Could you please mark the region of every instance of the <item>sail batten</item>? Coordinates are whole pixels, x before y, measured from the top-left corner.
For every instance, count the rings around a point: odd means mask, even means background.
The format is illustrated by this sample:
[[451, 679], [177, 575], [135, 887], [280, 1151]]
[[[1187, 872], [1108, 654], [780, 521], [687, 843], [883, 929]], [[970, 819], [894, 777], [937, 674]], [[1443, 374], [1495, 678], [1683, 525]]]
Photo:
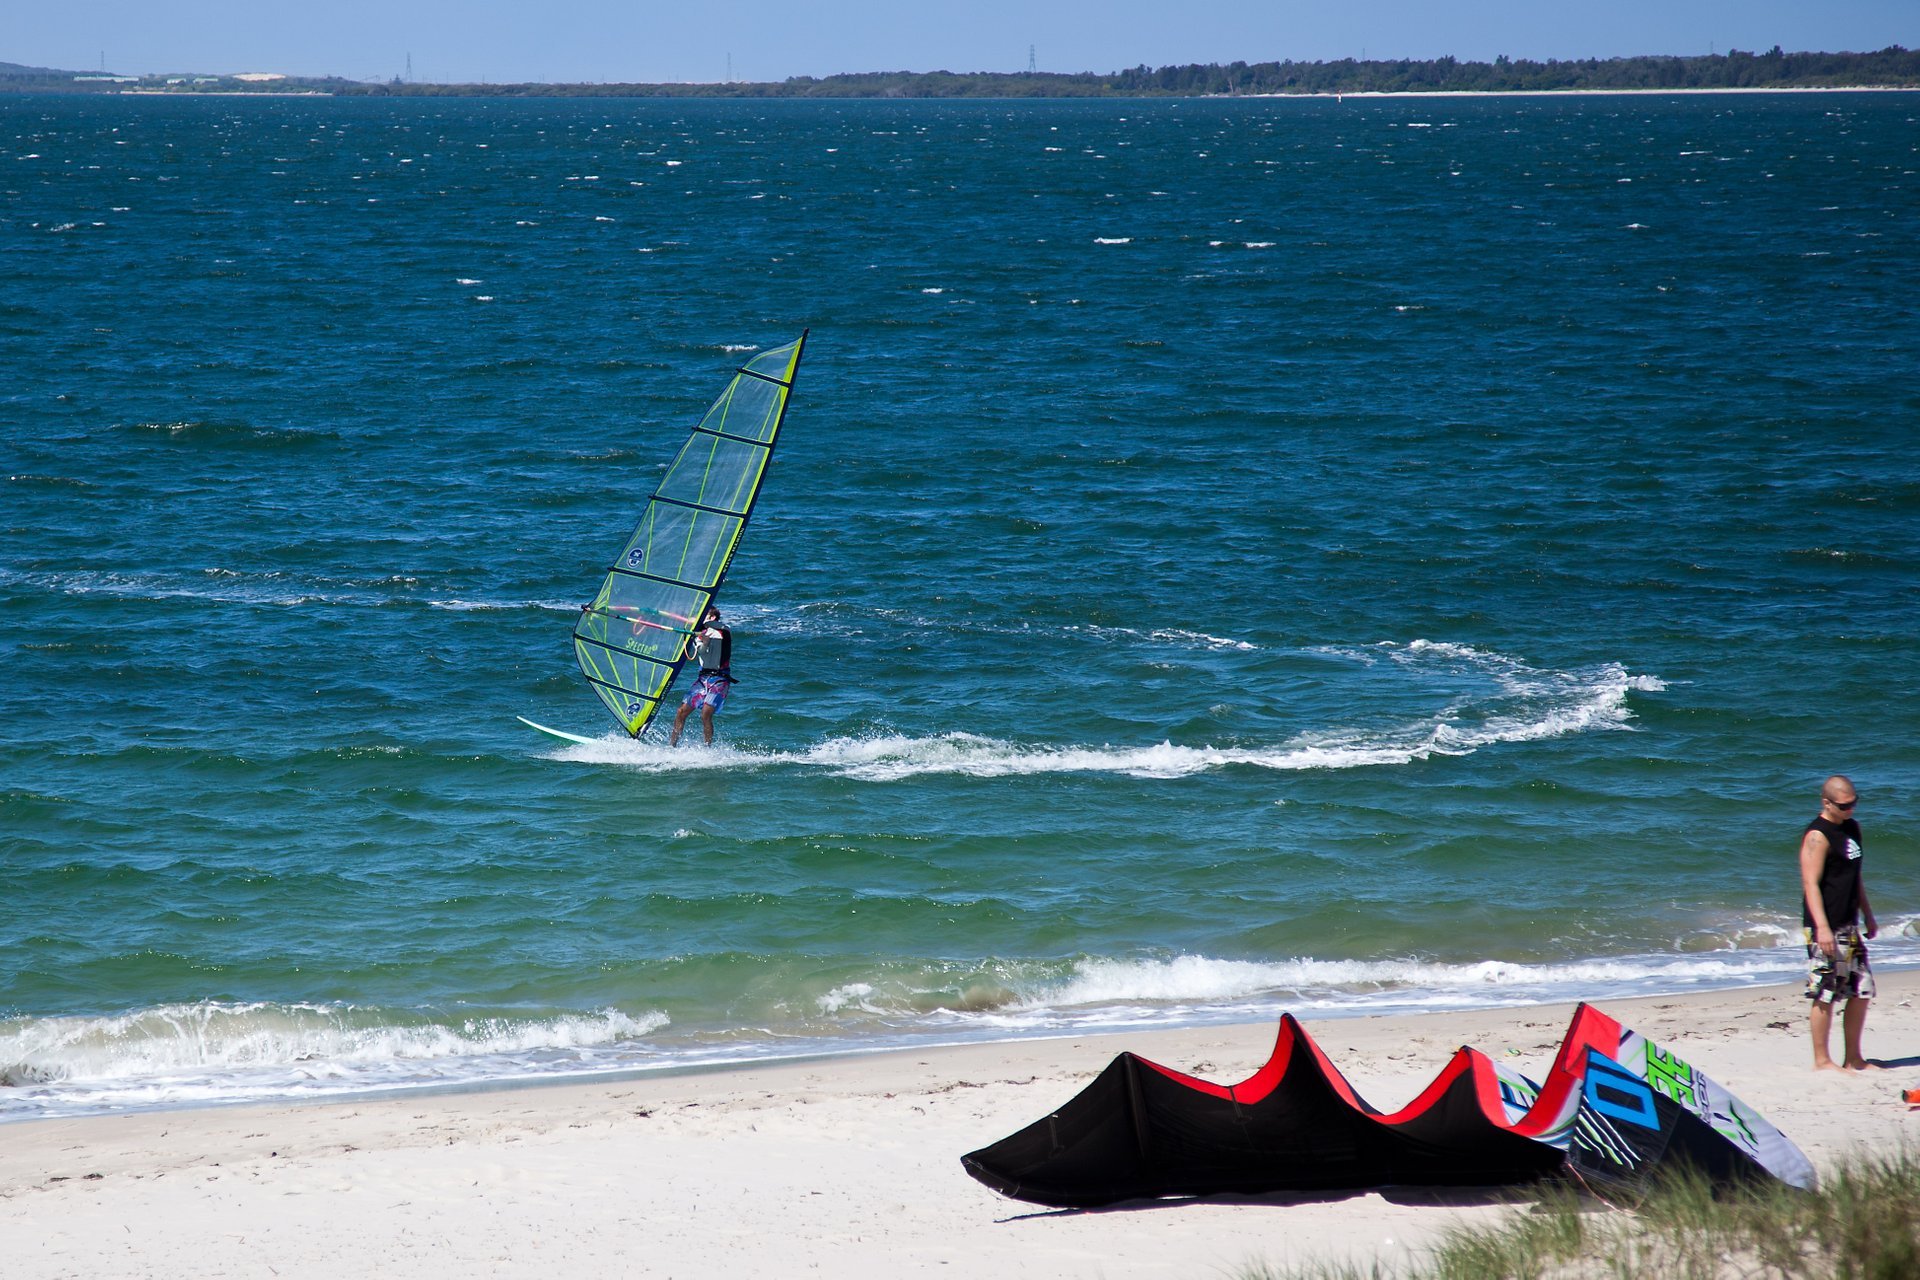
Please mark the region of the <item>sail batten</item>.
[[806, 338], [805, 332], [794, 342], [759, 353], [742, 366], [689, 434], [649, 499], [632, 533], [607, 571], [597, 596], [583, 608], [574, 630], [575, 656], [591, 687], [622, 727], [637, 738], [657, 713], [687, 657], [688, 639], [722, 585], [758, 498], [779, 433]]

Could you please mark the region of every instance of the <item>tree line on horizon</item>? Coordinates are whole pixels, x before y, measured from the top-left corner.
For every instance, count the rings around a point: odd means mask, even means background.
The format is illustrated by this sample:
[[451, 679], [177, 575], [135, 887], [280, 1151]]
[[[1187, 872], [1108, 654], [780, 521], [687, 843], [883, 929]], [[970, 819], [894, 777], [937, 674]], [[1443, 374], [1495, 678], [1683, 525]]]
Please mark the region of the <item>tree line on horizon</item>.
[[[253, 85], [218, 76], [218, 89], [267, 92], [314, 91], [353, 96], [848, 98], [1047, 98], [1526, 91], [1920, 87], [1920, 53], [1895, 45], [1870, 53], [1785, 52], [1778, 46], [1761, 54], [1732, 50], [1725, 54], [1538, 61], [1500, 56], [1490, 62], [1432, 59], [1237, 62], [1136, 67], [1112, 73], [874, 72], [792, 77], [775, 82], [543, 84], [369, 82], [333, 77], [291, 77]], [[77, 73], [0, 63], [0, 92], [122, 92], [128, 85], [100, 79], [76, 80]], [[182, 77], [140, 77], [135, 87], [189, 93], [210, 88]]]

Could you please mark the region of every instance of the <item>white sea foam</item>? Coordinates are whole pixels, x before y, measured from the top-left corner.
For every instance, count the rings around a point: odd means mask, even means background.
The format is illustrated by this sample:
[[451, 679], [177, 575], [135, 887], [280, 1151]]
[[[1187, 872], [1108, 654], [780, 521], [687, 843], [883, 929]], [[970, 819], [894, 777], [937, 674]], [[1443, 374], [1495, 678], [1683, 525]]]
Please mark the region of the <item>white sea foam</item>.
[[426, 602], [431, 608], [459, 611], [508, 611], [530, 609], [571, 613], [578, 612], [579, 604], [555, 600], [465, 600], [457, 599], [433, 599]]
[[[1175, 778], [1232, 766], [1288, 771], [1403, 765], [1439, 756], [1461, 756], [1495, 744], [1537, 741], [1581, 732], [1625, 729], [1632, 717], [1627, 694], [1665, 689], [1658, 677], [1631, 674], [1615, 662], [1575, 672], [1537, 669], [1501, 654], [1453, 643], [1418, 640], [1404, 645], [1388, 642], [1372, 648], [1400, 664], [1457, 667], [1495, 686], [1491, 698], [1456, 700], [1431, 718], [1395, 726], [1311, 731], [1274, 745], [1053, 745], [1020, 743], [964, 732], [926, 736], [886, 735], [830, 738], [807, 749], [782, 751], [730, 745], [668, 748], [611, 734], [591, 744], [560, 748], [554, 758], [590, 763], [627, 765], [651, 772], [778, 767], [816, 768], [867, 781], [885, 782], [932, 774], [996, 777], [1065, 773], [1113, 773], [1140, 778]], [[1375, 656], [1362, 650], [1357, 656], [1370, 662]]]
[[[1076, 632], [1104, 639], [1149, 639], [1157, 642], [1209, 649], [1256, 651], [1261, 647], [1241, 639], [1217, 636], [1198, 631], [1178, 628], [1161, 628], [1144, 632], [1134, 628], [1088, 624], [1072, 624], [1065, 629], [1069, 632]], [[1018, 628], [991, 628], [1009, 634], [1019, 634]]]
[[[896, 1025], [939, 1026], [996, 1036], [1264, 1020], [1286, 1010], [1315, 1012], [1325, 1016], [1498, 1007], [1765, 985], [1794, 981], [1803, 971], [1804, 956], [1795, 945], [1752, 945], [1707, 954], [1679, 952], [1526, 963], [1495, 960], [1447, 962], [1411, 957], [1335, 960], [1304, 957], [1273, 961], [1233, 960], [1197, 955], [1124, 959], [1088, 956], [1066, 969], [1002, 973], [997, 998], [946, 998], [928, 1011], [926, 995], [900, 991], [895, 981], [881, 994], [860, 983], [845, 984], [820, 1002], [822, 1011], [879, 1017]], [[1909, 968], [1920, 962], [1919, 931], [1893, 938], [1888, 930], [1876, 958], [1882, 969]]]
[[501, 1079], [561, 1070], [592, 1071], [622, 1045], [639, 1040], [669, 1023], [664, 1013], [627, 1014], [617, 1010], [535, 1017], [490, 1016], [441, 1021], [339, 1004], [203, 1002], [152, 1007], [120, 1015], [29, 1018], [0, 1021], [0, 1082], [21, 1091], [0, 1096], [0, 1115], [205, 1102]]
[[[181, 599], [252, 605], [294, 607], [318, 604], [341, 607], [382, 607], [418, 598], [395, 592], [418, 586], [418, 578], [397, 574], [373, 582], [329, 580], [297, 582], [278, 572], [243, 572], [218, 566], [181, 574], [125, 574], [88, 570], [24, 573], [0, 566], [0, 582], [16, 582], [75, 596], [100, 595], [120, 599], [161, 601]], [[428, 607], [458, 611], [537, 610], [576, 613], [579, 605], [570, 601], [517, 599], [481, 600], [452, 598], [424, 600]]]
[[[1451, 963], [1419, 959], [1244, 961], [1188, 955], [1156, 959], [1085, 958], [1064, 975], [1021, 984], [1010, 1002], [981, 1009], [944, 1009], [931, 1019], [1006, 1035], [1266, 1019], [1284, 1010], [1317, 1012], [1328, 1016], [1496, 1007], [1763, 985], [1791, 981], [1803, 972], [1804, 956], [1798, 945], [1705, 954], [1643, 955], [1532, 964], [1493, 960]], [[1883, 946], [1882, 967], [1911, 966], [1918, 957], [1912, 944]]]
[[821, 1013], [830, 1015], [853, 1009], [859, 1009], [870, 1012], [881, 1012], [879, 1008], [871, 1002], [877, 991], [870, 983], [857, 982], [840, 986], [820, 997], [817, 1003]]
[[1347, 996], [1396, 992], [1430, 1001], [1493, 993], [1503, 989], [1592, 988], [1651, 982], [1724, 983], [1774, 976], [1782, 967], [1803, 962], [1797, 953], [1785, 957], [1770, 950], [1709, 956], [1643, 957], [1541, 964], [1488, 961], [1449, 964], [1411, 959], [1369, 960], [1322, 960], [1305, 958], [1276, 962], [1233, 961], [1196, 956], [1130, 961], [1102, 959], [1083, 962], [1059, 987], [1027, 997], [1030, 1008], [1138, 1002], [1231, 1000], [1262, 993]]
[[1259, 647], [1244, 640], [1215, 636], [1202, 632], [1180, 629], [1160, 629], [1148, 633], [1151, 639], [1172, 642], [1195, 642], [1208, 648], [1244, 651], [1255, 651]]
[[1133, 241], [1131, 237], [1096, 237], [1094, 243], [1104, 245], [1118, 245], [1129, 244]]

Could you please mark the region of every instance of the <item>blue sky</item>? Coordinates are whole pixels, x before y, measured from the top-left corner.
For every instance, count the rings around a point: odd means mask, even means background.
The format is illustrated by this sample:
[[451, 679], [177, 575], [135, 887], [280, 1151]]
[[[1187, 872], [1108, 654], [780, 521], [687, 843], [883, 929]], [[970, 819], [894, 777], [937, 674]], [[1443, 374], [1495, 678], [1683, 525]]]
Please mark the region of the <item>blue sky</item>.
[[1143, 64], [1355, 57], [1575, 57], [1768, 49], [1860, 50], [1920, 43], [1920, 0], [1333, 0], [779, 0], [545, 0], [50, 0], [18, 0], [0, 18], [0, 61], [83, 69], [106, 68], [125, 73], [274, 71], [383, 79], [403, 73], [410, 53], [415, 79], [446, 81], [704, 81], [734, 78], [767, 80], [865, 70], [1020, 71], [1032, 46], [1041, 71], [1106, 71]]

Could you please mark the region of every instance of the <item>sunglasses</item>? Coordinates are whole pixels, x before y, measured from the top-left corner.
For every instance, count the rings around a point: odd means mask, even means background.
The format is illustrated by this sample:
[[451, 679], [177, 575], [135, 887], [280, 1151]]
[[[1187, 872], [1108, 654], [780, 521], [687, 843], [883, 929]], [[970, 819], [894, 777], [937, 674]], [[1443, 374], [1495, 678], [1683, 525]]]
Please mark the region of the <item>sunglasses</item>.
[[1858, 802], [1856, 797], [1855, 799], [1843, 802], [1829, 800], [1828, 802], [1838, 809], [1845, 810], [1850, 810], [1854, 808]]

